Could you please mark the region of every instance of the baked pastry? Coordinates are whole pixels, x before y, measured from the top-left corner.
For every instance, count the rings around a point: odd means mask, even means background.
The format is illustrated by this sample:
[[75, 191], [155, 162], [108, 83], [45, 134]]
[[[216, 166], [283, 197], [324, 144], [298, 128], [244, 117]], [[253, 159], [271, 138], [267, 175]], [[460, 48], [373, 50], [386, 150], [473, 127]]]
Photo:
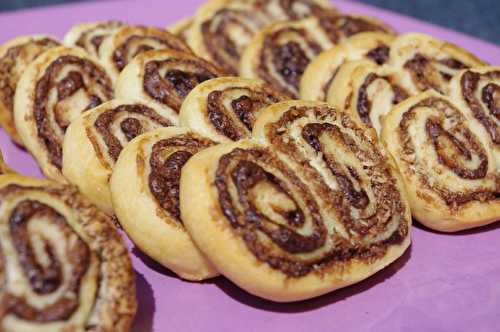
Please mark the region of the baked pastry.
[[214, 65], [200, 58], [188, 53], [168, 50], [153, 50], [141, 54], [134, 58], [128, 66], [122, 72], [116, 84], [115, 91], [117, 98], [127, 99], [144, 100], [154, 103], [177, 116], [180, 110], [183, 100], [194, 87], [200, 83], [209, 79], [224, 75], [223, 71]]
[[260, 79], [271, 85], [281, 92], [286, 94], [291, 98], [298, 98], [298, 92], [300, 79], [306, 67], [312, 59], [316, 57], [320, 52], [333, 46], [332, 41], [319, 24], [319, 19], [312, 17], [300, 20], [276, 23], [259, 32], [246, 48], [240, 62], [240, 75], [247, 78]]
[[15, 98], [14, 107], [15, 123], [19, 134], [25, 146], [34, 157], [45, 175], [49, 178], [58, 181], [65, 181], [61, 173], [62, 163], [62, 145], [64, 133], [71, 122], [83, 112], [93, 108], [113, 97], [113, 90], [111, 81], [105, 70], [90, 56], [83, 49], [77, 48], [56, 47], [49, 50], [42, 54], [26, 68], [18, 83]]
[[480, 126], [473, 126], [479, 131], [478, 135], [489, 139], [494, 156], [495, 156], [497, 167], [500, 173], [500, 67], [480, 67], [462, 71], [453, 78], [450, 85], [450, 95], [454, 102], [468, 115], [471, 120], [476, 122]]
[[115, 20], [111, 20], [107, 21], [102, 21], [78, 24], [73, 26], [66, 34], [64, 38], [64, 44], [71, 47], [77, 46], [83, 48], [90, 54], [98, 58], [100, 57], [100, 48], [104, 40], [108, 39], [114, 32], [125, 25], [123, 22]]
[[396, 82], [397, 73], [391, 67], [385, 66], [378, 66], [372, 62], [367, 60], [358, 60], [360, 61], [347, 62], [340, 66], [338, 71], [329, 88], [327, 99], [328, 103], [351, 114], [351, 115], [366, 125], [375, 129], [378, 134], [381, 130], [381, 122], [383, 117], [390, 112], [393, 106], [409, 97], [409, 94], [401, 87]]
[[111, 216], [113, 211], [109, 189], [109, 180], [115, 163], [124, 146], [135, 137], [154, 129], [173, 125], [175, 122], [170, 118], [171, 114], [153, 104], [120, 100], [115, 99], [86, 112], [71, 123], [66, 132], [63, 145], [63, 163], [62, 171], [65, 178], [71, 183], [77, 186], [82, 193], [93, 203]]
[[180, 20], [171, 25], [166, 29], [178, 37], [185, 41], [187, 41], [190, 30], [193, 25], [193, 21], [194, 21], [192, 17], [188, 17]]
[[404, 179], [414, 218], [432, 229], [448, 232], [456, 231], [484, 225], [500, 219], [500, 177], [493, 154], [488, 145], [488, 138], [475, 132], [474, 126], [451, 100], [430, 89], [429, 91], [410, 98], [394, 107], [384, 120], [381, 137], [387, 149], [394, 157]]
[[3, 156], [1, 150], [0, 152], [0, 175], [8, 173], [12, 172], [8, 165], [4, 162]]
[[221, 273], [250, 293], [275, 301], [283, 302], [307, 299], [365, 279], [400, 257], [410, 244], [410, 211], [395, 168], [379, 146], [375, 137], [371, 137], [346, 115], [324, 104], [299, 101], [276, 103], [265, 109], [258, 118], [253, 131], [254, 139], [219, 145], [204, 150], [192, 157], [183, 168], [180, 187], [181, 217], [195, 242]]
[[135, 276], [127, 250], [119, 234], [109, 218], [80, 196], [74, 188], [44, 180], [38, 180], [10, 174], [0, 177], [0, 199], [2, 206], [0, 213], [0, 241], [2, 268], [0, 272], [2, 283], [0, 290], [0, 330], [7, 332], [28, 331], [47, 331], [56, 332], [77, 331], [130, 332], [136, 309]]
[[382, 32], [364, 32], [353, 35], [334, 47], [321, 53], [314, 59], [310, 63], [306, 68], [300, 81], [300, 96], [302, 100], [322, 101], [326, 101], [328, 91], [341, 65], [347, 61], [366, 60], [371, 61], [378, 65], [382, 65], [388, 61], [390, 46], [394, 38], [394, 35]]
[[0, 124], [18, 146], [24, 146], [15, 128], [13, 111], [15, 90], [21, 75], [26, 68], [38, 55], [51, 48], [58, 46], [59, 42], [50, 37], [41, 35], [35, 36], [26, 36], [15, 38], [0, 46]]
[[120, 73], [131, 60], [139, 54], [149, 50], [160, 49], [165, 49], [182, 51], [191, 53], [190, 49], [185, 42], [168, 31], [154, 27], [138, 26], [124, 26], [113, 33], [110, 37], [105, 39], [101, 45], [100, 52], [100, 58], [106, 68], [110, 73], [114, 82]]
[[191, 91], [183, 102], [179, 115], [181, 125], [188, 127], [205, 136], [217, 142], [233, 141], [250, 137], [253, 126], [260, 110], [271, 104], [288, 99], [284, 95], [278, 92], [270, 86], [258, 80], [247, 79], [236, 77], [223, 77], [209, 80], [200, 84]]
[[280, 21], [295, 20], [320, 14], [327, 10], [332, 12], [334, 9], [328, 0], [211, 0], [197, 10], [187, 42], [197, 55], [204, 57], [208, 60], [218, 64], [228, 73], [232, 75], [238, 74], [239, 68], [239, 61], [247, 45], [260, 30], [272, 23]]
[[184, 228], [179, 209], [179, 182], [182, 167], [191, 156], [201, 150], [212, 145], [212, 141], [196, 134], [185, 128], [175, 128], [171, 127], [158, 129], [139, 136], [124, 148], [115, 166], [111, 180], [111, 192], [116, 214], [121, 225], [135, 244], [148, 255], [183, 278], [198, 281], [212, 277], [218, 274], [211, 264], [197, 248]]
[[424, 34], [410, 33], [409, 34], [401, 35], [395, 39], [391, 46], [390, 59], [388, 63], [398, 71], [398, 84], [413, 95], [428, 89], [432, 89], [443, 94], [447, 93], [448, 84], [452, 77], [460, 71], [471, 67], [484, 66], [486, 63], [479, 59], [467, 51], [457, 46], [432, 37]]
[[260, 78], [298, 100], [299, 94], [299, 84], [306, 67], [319, 54], [355, 34], [370, 31], [391, 32], [392, 30], [373, 18], [358, 16], [339, 15], [335, 13], [326, 12], [322, 15], [296, 21], [282, 22], [274, 24], [260, 32], [256, 36], [247, 47], [242, 57], [240, 65], [240, 75], [251, 78]]

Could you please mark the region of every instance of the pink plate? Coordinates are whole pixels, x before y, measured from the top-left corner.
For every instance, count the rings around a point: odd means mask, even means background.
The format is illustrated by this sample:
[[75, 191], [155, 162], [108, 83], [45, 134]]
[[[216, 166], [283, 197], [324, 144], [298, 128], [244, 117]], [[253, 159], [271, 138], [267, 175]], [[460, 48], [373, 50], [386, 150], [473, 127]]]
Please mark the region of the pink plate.
[[[247, 294], [222, 277], [200, 284], [185, 282], [143, 255], [130, 244], [132, 257], [137, 274], [139, 310], [134, 330], [139, 332], [190, 331], [336, 331], [429, 331], [498, 331], [500, 324], [500, 223], [475, 230], [452, 235], [438, 234], [416, 225], [413, 230], [413, 244], [403, 257], [384, 270], [361, 283], [312, 300], [290, 304], [275, 304]], [[75, 23], [105, 19], [121, 19], [129, 22], [165, 26], [193, 13], [203, 0], [164, 1], [160, 0], [134, 1], [96, 1], [89, 3], [0, 14], [0, 43], [19, 35], [41, 33], [46, 33], [61, 37]], [[500, 65], [500, 47], [448, 30], [382, 10], [352, 2], [336, 1], [337, 7], [346, 12], [372, 15], [386, 21], [402, 32], [414, 31], [428, 33], [461, 45], [492, 64]], [[37, 166], [29, 155], [15, 147], [4, 133], [0, 131], [0, 145], [7, 162], [18, 171], [26, 175], [41, 176]]]

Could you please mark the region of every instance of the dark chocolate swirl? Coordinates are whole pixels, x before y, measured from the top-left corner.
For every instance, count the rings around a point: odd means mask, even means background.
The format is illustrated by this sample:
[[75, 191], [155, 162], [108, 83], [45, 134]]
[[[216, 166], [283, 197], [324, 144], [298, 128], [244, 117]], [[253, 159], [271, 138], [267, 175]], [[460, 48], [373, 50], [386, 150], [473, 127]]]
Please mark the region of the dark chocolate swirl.
[[[254, 35], [268, 25], [275, 22], [285, 20], [295, 20], [311, 16], [319, 15], [325, 8], [312, 0], [241, 0], [234, 1], [216, 11], [206, 20], [200, 26], [204, 47], [209, 54], [211, 59], [223, 68], [227, 73], [234, 75], [238, 74], [239, 60], [242, 55], [245, 48]], [[238, 31], [237, 39], [234, 31]], [[331, 6], [327, 9], [332, 10]]]
[[142, 104], [124, 104], [119, 106], [105, 111], [98, 115], [95, 120], [93, 125], [95, 130], [100, 136], [106, 146], [105, 151], [100, 147], [98, 139], [88, 131], [89, 138], [99, 156], [106, 160], [105, 156], [110, 156], [112, 161], [116, 161], [125, 144], [143, 133], [162, 127], [172, 126], [171, 122], [159, 114], [154, 110]]
[[282, 95], [269, 88], [263, 87], [260, 89], [256, 89], [249, 87], [240, 86], [235, 86], [224, 89], [212, 91], [207, 98], [207, 117], [213, 127], [217, 132], [234, 141], [244, 138], [250, 137], [258, 112], [266, 106], [276, 103], [285, 99]]
[[[319, 16], [319, 21], [320, 25], [327, 33], [329, 37], [334, 44], [337, 44], [343, 41], [347, 38], [356, 34], [364, 32], [376, 32], [393, 33], [393, 30], [386, 26], [373, 20], [359, 16], [339, 15], [335, 13], [325, 12]], [[376, 56], [379, 61], [383, 61], [384, 57], [387, 58], [388, 49], [381, 48], [376, 50], [373, 56]]]
[[[399, 140], [402, 146], [401, 153], [401, 159], [410, 165], [413, 171], [417, 174], [421, 184], [438, 195], [451, 209], [457, 209], [469, 202], [477, 200], [483, 202], [498, 199], [500, 192], [498, 174], [491, 174], [489, 170], [489, 156], [484, 146], [478, 138], [469, 128], [465, 116], [452, 104], [447, 100], [439, 97], [429, 96], [411, 107], [403, 114], [398, 130]], [[423, 163], [418, 161], [424, 156], [419, 156], [420, 151], [416, 147], [415, 137], [410, 134], [411, 127], [424, 128], [424, 132], [418, 134], [428, 147], [436, 156], [436, 163], [444, 170], [436, 173]], [[464, 181], [473, 180], [484, 181], [484, 185], [472, 185], [465, 191], [461, 186], [455, 189], [455, 184], [444, 180], [442, 173], [445, 171]]]
[[[323, 51], [323, 47], [311, 34], [311, 32], [304, 28], [290, 26], [279, 29], [266, 34], [259, 57], [259, 62], [256, 70], [259, 77], [283, 93], [293, 98], [298, 98], [299, 94], [298, 87], [302, 76], [307, 66], [313, 58]], [[301, 43], [296, 41], [301, 39]]]
[[[249, 251], [253, 253], [257, 259], [293, 278], [298, 278], [313, 273], [321, 274], [327, 269], [337, 266], [347, 266], [351, 260], [368, 261], [382, 257], [390, 244], [402, 242], [408, 231], [406, 224], [376, 243], [363, 245], [344, 237], [335, 230], [333, 220], [321, 211], [325, 197], [314, 193], [311, 186], [298, 176], [295, 168], [286, 163], [268, 148], [253, 147], [251, 148], [237, 148], [222, 156], [219, 161], [215, 176], [215, 183], [218, 193], [220, 209], [235, 232], [244, 242]], [[335, 192], [328, 190], [323, 195], [338, 197]], [[354, 201], [364, 204], [362, 198], [352, 196]], [[346, 179], [346, 191], [350, 188]]]
[[98, 23], [91, 26], [83, 31], [75, 42], [75, 45], [80, 47], [84, 49], [91, 54], [95, 56], [99, 56], [99, 52], [101, 45], [105, 38], [109, 37], [112, 33], [124, 25], [124, 23], [119, 21], [112, 20]]
[[[69, 54], [60, 56], [47, 66], [41, 78], [37, 81], [34, 94], [33, 111], [34, 118], [38, 132], [38, 136], [46, 148], [51, 163], [60, 170], [62, 166], [62, 140], [67, 127], [74, 118], [76, 113], [80, 113], [93, 108], [108, 100], [113, 98], [113, 89], [110, 79], [102, 68], [88, 59]], [[75, 106], [69, 105], [74, 96], [80, 106], [83, 97], [86, 101], [86, 105], [80, 109], [74, 109]], [[57, 97], [54, 102], [48, 97], [54, 93]]]
[[178, 113], [185, 98], [191, 90], [199, 84], [207, 80], [220, 76], [224, 76], [223, 72], [213, 65], [199, 58], [185, 54], [179, 53], [163, 59], [147, 61], [144, 66], [143, 88], [146, 94], [157, 102], [166, 106]]
[[493, 70], [481, 73], [468, 70], [463, 73], [460, 80], [460, 84], [462, 96], [473, 116], [483, 125], [490, 137], [496, 147], [500, 147], [500, 70]]
[[197, 135], [190, 133], [185, 133], [167, 139], [163, 139], [155, 143], [152, 147], [149, 159], [150, 172], [148, 178], [149, 189], [161, 209], [159, 213], [167, 212], [171, 218], [181, 223], [179, 204], [179, 184], [182, 168], [187, 161], [196, 153], [214, 144], [212, 141]]
[[136, 56], [141, 53], [151, 50], [160, 49], [166, 49], [191, 53], [190, 48], [179, 38], [167, 31], [153, 28], [138, 26], [140, 27], [126, 27], [119, 31], [115, 37], [117, 40], [117, 44], [112, 54], [112, 60], [117, 71], [121, 72], [126, 65]]

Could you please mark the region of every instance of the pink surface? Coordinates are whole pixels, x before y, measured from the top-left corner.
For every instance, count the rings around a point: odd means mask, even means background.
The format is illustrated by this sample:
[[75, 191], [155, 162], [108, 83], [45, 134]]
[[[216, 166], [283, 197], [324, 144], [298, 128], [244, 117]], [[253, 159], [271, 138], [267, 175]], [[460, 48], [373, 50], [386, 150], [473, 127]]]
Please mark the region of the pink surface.
[[[500, 322], [500, 223], [472, 231], [453, 235], [437, 234], [415, 225], [413, 232], [413, 245], [404, 256], [386, 269], [361, 283], [312, 300], [291, 304], [274, 304], [249, 295], [221, 277], [199, 284], [181, 281], [167, 270], [156, 264], [135, 249], [131, 249], [133, 262], [137, 273], [139, 311], [134, 330], [138, 332], [189, 331], [376, 331], [434, 332], [443, 331], [499, 331]], [[92, 3], [0, 14], [0, 43], [22, 34], [47, 33], [60, 37], [75, 23], [110, 18], [122, 19], [130, 22], [164, 26], [193, 12], [204, 0], [149, 1], [96, 1]], [[493, 64], [500, 65], [500, 47], [482, 41], [389, 12], [352, 2], [337, 1], [337, 6], [346, 12], [374, 15], [388, 22], [402, 32], [411, 31], [425, 32], [461, 45]], [[23, 174], [39, 176], [38, 168], [29, 155], [16, 148], [4, 133], [0, 131], [0, 146], [8, 163]]]

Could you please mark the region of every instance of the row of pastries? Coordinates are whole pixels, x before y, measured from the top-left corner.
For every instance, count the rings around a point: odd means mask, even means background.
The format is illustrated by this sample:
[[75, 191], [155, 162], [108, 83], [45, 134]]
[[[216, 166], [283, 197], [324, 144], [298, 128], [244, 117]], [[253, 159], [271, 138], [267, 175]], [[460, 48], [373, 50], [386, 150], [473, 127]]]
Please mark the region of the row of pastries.
[[196, 281], [222, 275], [250, 293], [273, 301], [284, 302], [308, 299], [360, 281], [392, 263], [410, 247], [412, 218], [434, 230], [451, 232], [485, 225], [500, 219], [500, 159], [499, 150], [500, 68], [492, 67], [460, 47], [421, 33], [400, 34], [376, 18], [341, 13], [326, 0], [209, 0], [191, 17], [165, 29], [111, 21], [77, 24], [68, 31], [63, 41], [47, 36], [22, 36], [0, 46], [0, 124], [19, 147], [29, 151], [48, 180], [26, 178], [0, 162], [0, 245], [4, 263], [1, 276], [5, 286], [0, 291], [0, 331], [130, 331], [136, 309], [134, 272], [127, 252], [113, 218], [140, 250], [184, 279]]

